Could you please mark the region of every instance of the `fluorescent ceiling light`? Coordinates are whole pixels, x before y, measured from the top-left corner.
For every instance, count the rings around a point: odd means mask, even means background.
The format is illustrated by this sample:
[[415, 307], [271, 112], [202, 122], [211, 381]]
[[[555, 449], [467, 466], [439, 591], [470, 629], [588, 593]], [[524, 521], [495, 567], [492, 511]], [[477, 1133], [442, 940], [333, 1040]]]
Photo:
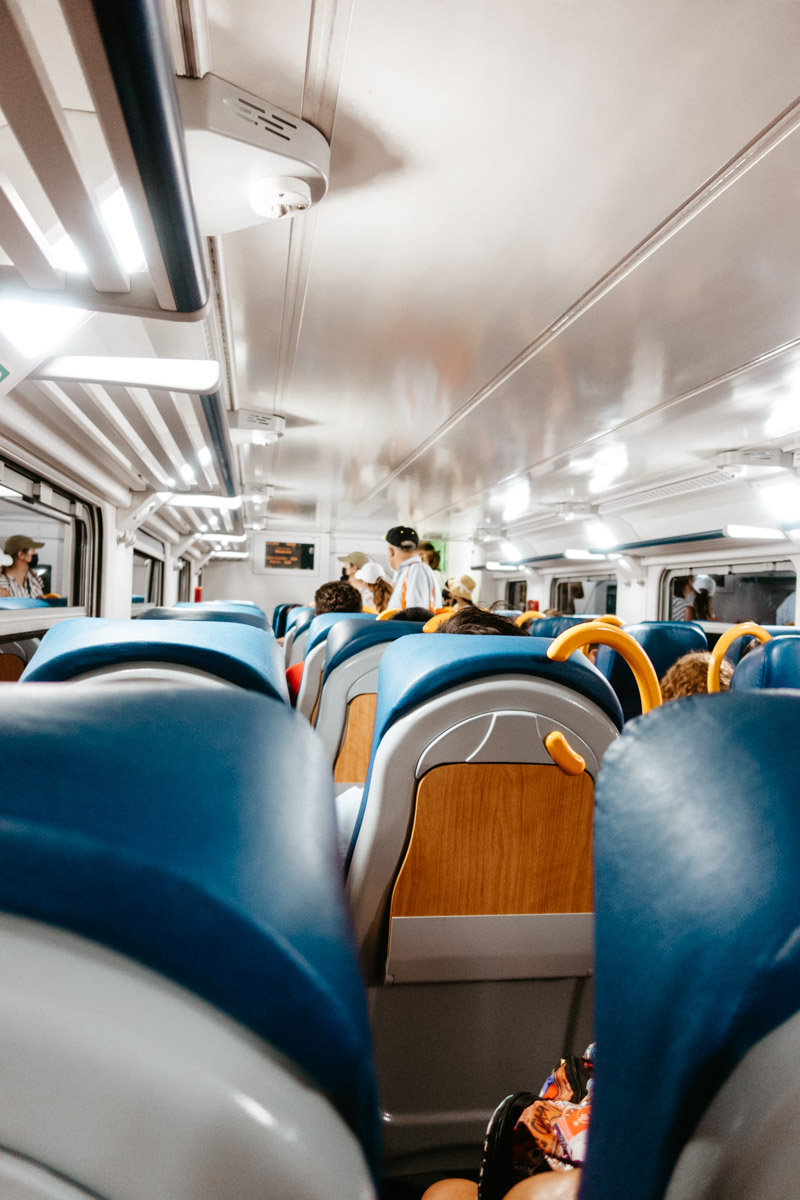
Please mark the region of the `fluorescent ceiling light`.
[[178, 507], [230, 509], [238, 509], [242, 503], [241, 496], [232, 497], [187, 493], [173, 494], [167, 502], [169, 506]]
[[245, 560], [250, 557], [249, 552], [226, 551], [215, 551], [211, 556], [212, 559], [241, 560]]
[[485, 564], [486, 569], [494, 571], [502, 571], [508, 569], [502, 563], [494, 561], [490, 561]]
[[616, 544], [618, 539], [615, 536], [604, 522], [598, 520], [588, 523], [585, 527], [585, 534], [592, 547], [598, 549], [606, 549]]
[[[42, 364], [35, 374], [35, 378], [69, 382], [73, 381], [179, 391], [200, 394], [210, 394], [218, 389], [220, 381], [220, 368], [217, 360], [89, 356], [59, 356]], [[26, 306], [41, 311], [43, 306], [33, 304]], [[0, 330], [4, 326], [0, 317]]]
[[180, 468], [180, 474], [185, 483], [190, 483], [195, 482], [195, 476], [191, 467], [187, 464], [183, 464]]
[[[125, 195], [122, 188], [118, 188], [100, 204], [101, 217], [113, 244], [121, 266], [129, 273], [143, 272], [146, 268], [146, 260]], [[51, 246], [49, 255], [54, 265], [67, 272], [87, 274], [87, 267], [68, 234], [64, 234]]]
[[203, 540], [207, 542], [212, 542], [216, 541], [228, 543], [240, 543], [248, 541], [248, 534], [239, 535], [216, 533], [218, 534], [211, 533], [204, 536]]
[[210, 464], [212, 456], [210, 450], [207, 446], [203, 446], [198, 452], [197, 457], [201, 466], [205, 466]]
[[784, 540], [785, 535], [782, 531], [774, 528], [740, 525], [726, 525], [723, 529], [724, 536], [734, 539], [763, 540]]
[[86, 310], [75, 308], [60, 304], [52, 305], [23, 301], [0, 300], [0, 334], [15, 347], [18, 352], [28, 359], [34, 359], [50, 352], [70, 335], [87, 316]]
[[0, 486], [0, 497], [12, 497], [16, 499], [22, 499], [21, 493], [5, 486]]
[[579, 549], [564, 549], [563, 556], [568, 559], [581, 560], [605, 560], [607, 556], [598, 552], [586, 549]]

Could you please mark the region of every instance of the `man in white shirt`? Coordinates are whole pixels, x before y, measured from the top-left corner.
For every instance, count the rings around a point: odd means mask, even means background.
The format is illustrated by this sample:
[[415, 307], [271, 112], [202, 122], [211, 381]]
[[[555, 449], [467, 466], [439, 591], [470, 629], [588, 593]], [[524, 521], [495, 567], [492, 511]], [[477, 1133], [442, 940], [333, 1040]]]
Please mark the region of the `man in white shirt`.
[[397, 526], [389, 530], [385, 537], [387, 545], [387, 559], [390, 567], [395, 571], [394, 588], [388, 603], [388, 609], [423, 608], [432, 611], [442, 605], [440, 588], [433, 571], [422, 560], [418, 551], [419, 539], [415, 530], [405, 526]]

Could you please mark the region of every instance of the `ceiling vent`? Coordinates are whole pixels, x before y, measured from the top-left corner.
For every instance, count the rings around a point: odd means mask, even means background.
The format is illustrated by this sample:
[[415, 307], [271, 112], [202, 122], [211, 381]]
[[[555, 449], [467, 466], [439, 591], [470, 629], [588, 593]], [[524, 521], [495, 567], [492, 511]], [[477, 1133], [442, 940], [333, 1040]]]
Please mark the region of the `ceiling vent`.
[[731, 482], [731, 476], [722, 470], [716, 470], [692, 478], [679, 480], [615, 498], [600, 504], [599, 513], [603, 516], [653, 502], [670, 498]]
[[200, 231], [206, 235], [222, 234], [270, 219], [290, 218], [312, 207], [327, 193], [331, 150], [319, 130], [274, 105], [209, 73], [199, 79], [178, 77], [176, 83], [185, 132], [191, 182]]

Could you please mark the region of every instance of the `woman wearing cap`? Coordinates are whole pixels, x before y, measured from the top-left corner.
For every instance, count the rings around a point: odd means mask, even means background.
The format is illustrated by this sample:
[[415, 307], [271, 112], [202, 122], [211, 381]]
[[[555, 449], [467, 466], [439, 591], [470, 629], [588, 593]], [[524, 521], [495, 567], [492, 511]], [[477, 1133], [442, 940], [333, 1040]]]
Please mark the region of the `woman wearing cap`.
[[7, 539], [4, 548], [4, 553], [14, 561], [0, 571], [0, 598], [12, 597], [38, 599], [43, 597], [44, 593], [42, 585], [32, 569], [32, 561], [37, 550], [43, 547], [44, 543], [39, 543], [24, 535], [13, 535]]
[[[372, 607], [377, 614], [382, 613], [387, 609], [389, 600], [392, 593], [392, 585], [388, 582], [380, 565], [374, 562], [368, 562], [357, 570], [351, 581], [357, 587], [362, 586], [365, 597], [371, 597]], [[364, 611], [370, 611], [366, 606]]]
[[354, 577], [357, 571], [369, 562], [367, 554], [358, 551], [354, 551], [338, 557], [338, 562], [343, 563], [342, 576], [342, 580], [350, 583], [362, 590], [359, 585], [354, 583]]
[[473, 594], [476, 586], [476, 581], [466, 574], [460, 577], [447, 580], [445, 587], [453, 602], [456, 609], [473, 606]]
[[686, 620], [715, 620], [711, 608], [711, 597], [715, 594], [716, 584], [713, 578], [706, 574], [698, 574], [693, 577], [694, 603], [690, 608], [687, 602], [686, 615]]
[[388, 564], [395, 572], [394, 588], [388, 603], [389, 609], [402, 609], [416, 607], [433, 610], [441, 606], [441, 591], [433, 571], [423, 561], [418, 551], [419, 539], [415, 530], [409, 527], [399, 526], [389, 530], [385, 536]]

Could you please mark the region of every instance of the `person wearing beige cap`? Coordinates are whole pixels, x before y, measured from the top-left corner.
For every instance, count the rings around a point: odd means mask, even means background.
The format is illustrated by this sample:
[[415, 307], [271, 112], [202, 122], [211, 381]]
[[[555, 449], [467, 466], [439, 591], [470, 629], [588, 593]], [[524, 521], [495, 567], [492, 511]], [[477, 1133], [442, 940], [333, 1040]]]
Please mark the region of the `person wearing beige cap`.
[[338, 557], [338, 561], [344, 564], [343, 571], [343, 578], [353, 584], [355, 572], [368, 563], [369, 559], [364, 552], [354, 551]]
[[13, 560], [11, 564], [2, 568], [0, 572], [0, 598], [14, 597], [18, 598], [41, 599], [44, 593], [42, 585], [32, 569], [32, 561], [37, 550], [43, 547], [44, 543], [37, 542], [24, 535], [13, 535], [6, 540], [3, 552]]
[[456, 608], [461, 608], [473, 605], [473, 594], [476, 587], [476, 581], [468, 575], [462, 575], [461, 577], [449, 579], [444, 586], [452, 599]]

